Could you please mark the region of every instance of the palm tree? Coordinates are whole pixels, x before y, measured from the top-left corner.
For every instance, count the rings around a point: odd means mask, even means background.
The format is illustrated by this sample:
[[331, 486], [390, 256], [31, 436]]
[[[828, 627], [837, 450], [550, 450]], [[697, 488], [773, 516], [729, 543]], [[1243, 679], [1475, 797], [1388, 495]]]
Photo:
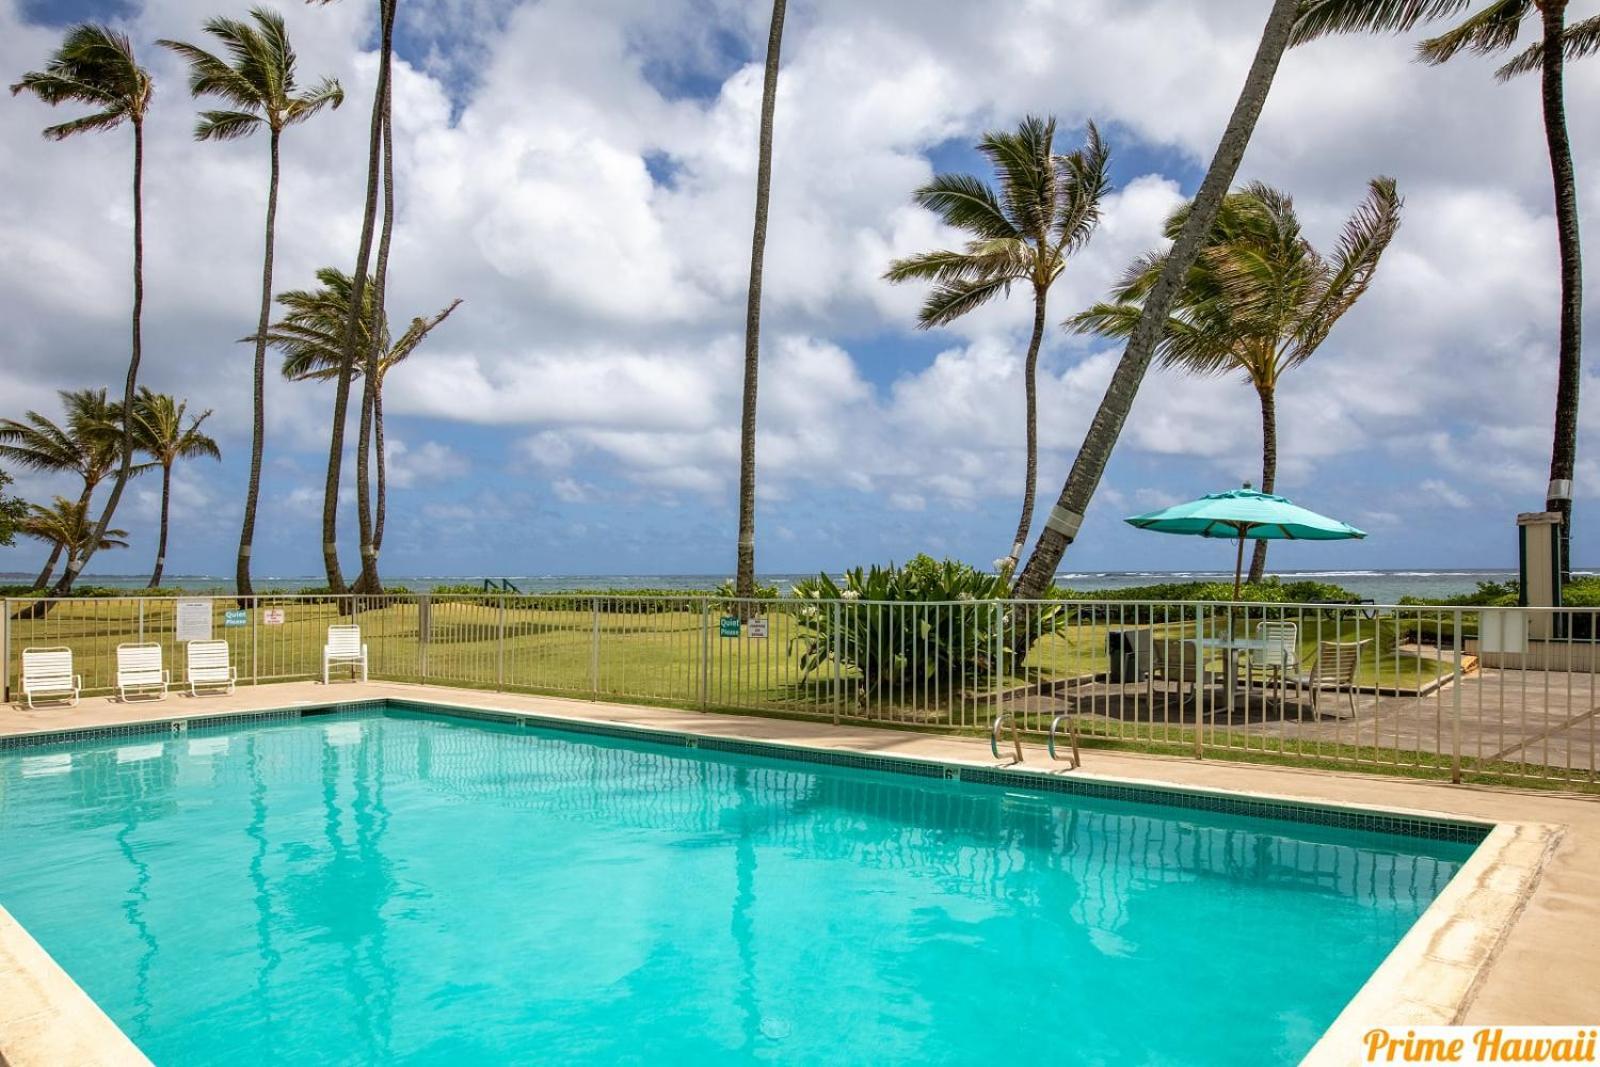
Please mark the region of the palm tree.
[[[276, 297], [286, 314], [268, 329], [267, 341], [284, 355], [282, 374], [290, 380], [333, 381], [339, 376], [344, 331], [354, 285], [348, 275], [331, 266], [316, 272], [320, 287], [314, 290], [291, 290]], [[373, 453], [376, 463], [376, 504], [371, 545], [374, 559], [381, 549], [386, 513], [386, 468], [382, 390], [388, 371], [412, 355], [429, 334], [462, 303], [457, 298], [430, 318], [416, 317], [398, 338], [393, 338], [387, 321], [381, 322], [375, 299], [376, 285], [362, 286], [364, 309], [360, 319], [359, 348], [367, 356], [355, 371], [364, 378], [364, 397], [359, 446], [363, 454]], [[358, 487], [358, 495], [366, 495], [365, 483]]]
[[[13, 95], [26, 91], [53, 106], [69, 102], [94, 108], [89, 114], [44, 129], [45, 137], [59, 141], [82, 133], [111, 130], [127, 122], [132, 125], [134, 145], [132, 194], [133, 206], [133, 294], [131, 351], [124, 390], [123, 411], [131, 410], [135, 400], [141, 355], [143, 228], [142, 222], [143, 124], [154, 88], [149, 73], [138, 66], [129, 38], [102, 25], [86, 23], [71, 28], [43, 71], [25, 73], [11, 88]], [[125, 420], [122, 428], [121, 465], [92, 536], [85, 539], [82, 555], [71, 559], [53, 591], [57, 596], [67, 592], [104, 537], [133, 469], [132, 425]]]
[[[255, 25], [229, 18], [214, 18], [205, 23], [204, 31], [224, 44], [226, 59], [191, 44], [166, 39], [159, 42], [189, 61], [191, 93], [196, 97], [216, 96], [233, 109], [203, 111], [194, 133], [196, 140], [225, 141], [246, 137], [265, 125], [269, 136], [269, 171], [262, 287], [255, 348], [251, 465], [236, 565], [236, 584], [239, 597], [251, 596], [250, 566], [264, 446], [265, 336], [271, 313], [276, 216], [280, 169], [280, 137], [286, 128], [306, 121], [326, 107], [336, 108], [343, 102], [343, 91], [336, 79], [325, 78], [304, 93], [297, 92], [295, 53], [289, 41], [282, 16], [259, 6], [250, 12]], [[158, 559], [153, 586], [162, 567]]]
[[[385, 183], [386, 210], [380, 253], [380, 268], [386, 268], [388, 239], [392, 228], [392, 178], [385, 160], [392, 162], [392, 152], [385, 152], [390, 108], [390, 79], [397, 0], [378, 0], [380, 45], [378, 74], [369, 133], [368, 171], [362, 228], [354, 277], [354, 290], [342, 343], [331, 430], [329, 461], [325, 482], [322, 520], [324, 561], [329, 589], [338, 594], [346, 589], [339, 561], [337, 546], [337, 509], [350, 385], [357, 368], [360, 327], [359, 309], [363, 307], [376, 223], [379, 180]], [[386, 274], [381, 272], [372, 282], [380, 290], [375, 303], [381, 309]], [[376, 579], [375, 562], [370, 568], [364, 557], [361, 577]], [[368, 539], [363, 531], [363, 548]]]
[[756, 463], [755, 459], [761, 301], [764, 254], [769, 209], [774, 117], [783, 27], [786, 14], [786, 0], [773, 0], [765, 63], [762, 104], [758, 138], [758, 162], [751, 259], [747, 297], [740, 442], [740, 469], [738, 535], [736, 550], [735, 594], [740, 598], [755, 597], [755, 549], [754, 544]]
[[187, 403], [166, 394], [159, 394], [142, 387], [133, 413], [136, 447], [148, 455], [162, 472], [159, 536], [155, 565], [147, 587], [154, 588], [159, 586], [164, 566], [168, 539], [172, 468], [178, 460], [204, 457], [221, 460], [220, 451], [214, 439], [200, 431], [200, 426], [213, 414], [209, 409], [185, 421]]
[[[1188, 221], [1175, 239], [1164, 268], [1145, 299], [1143, 311], [1097, 409], [1057, 501], [1016, 584], [1015, 596], [1036, 599], [1047, 589], [1066, 549], [1076, 536], [1085, 511], [1101, 479], [1154, 352], [1165, 332], [1170, 310], [1233, 181], [1293, 29], [1301, 0], [1275, 0], [1243, 87], [1211, 163], [1195, 196]], [[1019, 643], [1026, 643], [1030, 627], [1018, 626]]]
[[[77, 474], [83, 483], [78, 502], [86, 509], [96, 488], [119, 466], [122, 458], [121, 407], [108, 401], [106, 389], [59, 392], [66, 415], [64, 428], [38, 412], [27, 411], [23, 420], [0, 419], [0, 457], [26, 470], [52, 474], [68, 473]], [[44, 589], [61, 555], [62, 545], [55, 545], [33, 587]], [[137, 474], [145, 468], [136, 466], [132, 473]]]
[[1032, 524], [1038, 460], [1036, 386], [1037, 363], [1045, 331], [1048, 290], [1064, 270], [1068, 257], [1088, 243], [1099, 221], [1101, 199], [1107, 187], [1107, 151], [1093, 122], [1089, 124], [1085, 146], [1065, 156], [1053, 152], [1056, 121], [1028, 116], [1014, 133], [994, 131], [985, 134], [977, 149], [989, 159], [999, 177], [998, 191], [977, 177], [963, 174], [939, 175], [915, 193], [916, 203], [936, 213], [946, 225], [972, 235], [963, 249], [927, 252], [894, 261], [884, 276], [891, 281], [928, 280], [935, 284], [918, 315], [918, 328], [946, 325], [1009, 290], [1015, 282], [1031, 286], [1034, 299], [1034, 322], [1025, 361], [1026, 467], [1023, 501], [1017, 533], [1001, 571], [1008, 580], [1027, 541]]
[[28, 504], [20, 498], [5, 495], [4, 491], [14, 480], [4, 470], [0, 470], [0, 547], [9, 547], [14, 544], [14, 539], [19, 525], [28, 513]]
[[93, 529], [87, 520], [87, 503], [55, 496], [53, 506], [29, 505], [29, 512], [18, 525], [18, 531], [25, 536], [51, 544], [53, 557], [65, 551], [68, 557], [69, 572], [76, 573], [72, 566], [73, 562], [79, 562], [89, 554], [91, 541], [95, 549], [127, 548], [127, 531], [119, 529]]
[[[1417, 56], [1427, 63], [1440, 65], [1466, 50], [1481, 55], [1501, 54], [1515, 44], [1524, 23], [1537, 13], [1541, 38], [1500, 67], [1496, 73], [1501, 81], [1535, 70], [1540, 71], [1542, 114], [1553, 184], [1561, 288], [1558, 335], [1557, 389], [1546, 510], [1562, 514], [1562, 577], [1570, 577], [1570, 534], [1581, 372], [1582, 275], [1579, 218], [1573, 160], [1564, 106], [1564, 61], [1600, 51], [1600, 15], [1566, 26], [1567, 0], [1495, 0], [1443, 34], [1420, 42]], [[1407, 32], [1418, 24], [1462, 11], [1470, 0], [1308, 0], [1293, 42], [1298, 44], [1335, 32]]]
[[[1370, 182], [1366, 198], [1346, 223], [1332, 258], [1322, 255], [1304, 237], [1290, 196], [1263, 184], [1255, 183], [1227, 197], [1174, 305], [1155, 356], [1163, 365], [1206, 376], [1241, 372], [1258, 393], [1263, 429], [1261, 489], [1274, 492], [1277, 461], [1276, 388], [1281, 374], [1311, 358], [1341, 316], [1353, 306], [1370, 283], [1379, 260], [1399, 226], [1401, 202], [1393, 179], [1380, 177]], [[1156, 252], [1138, 258], [1113, 291], [1113, 301], [1099, 303], [1068, 320], [1076, 332], [1126, 339], [1137, 325], [1145, 297], [1158, 279], [1169, 253]], [[1267, 541], [1257, 540], [1249, 580], [1259, 582], [1265, 571]], [[1166, 221], [1165, 236], [1175, 239], [1190, 212], [1184, 205]]]

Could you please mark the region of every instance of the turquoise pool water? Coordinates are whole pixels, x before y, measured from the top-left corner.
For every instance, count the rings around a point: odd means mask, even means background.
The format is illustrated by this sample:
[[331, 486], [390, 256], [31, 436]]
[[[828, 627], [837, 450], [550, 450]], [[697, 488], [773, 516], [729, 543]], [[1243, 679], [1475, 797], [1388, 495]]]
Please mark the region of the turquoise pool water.
[[390, 711], [0, 752], [0, 900], [158, 1064], [908, 1062], [1175, 1064], [1292, 1062], [1304, 1053], [1470, 853], [1472, 845], [1135, 803], [1050, 794]]

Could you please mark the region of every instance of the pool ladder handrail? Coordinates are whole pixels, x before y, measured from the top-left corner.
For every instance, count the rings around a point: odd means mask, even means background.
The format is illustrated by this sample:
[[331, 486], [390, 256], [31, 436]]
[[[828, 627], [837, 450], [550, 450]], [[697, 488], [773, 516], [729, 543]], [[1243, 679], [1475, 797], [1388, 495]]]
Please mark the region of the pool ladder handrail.
[[1056, 715], [1052, 721], [1049, 731], [1047, 743], [1048, 754], [1053, 761], [1058, 759], [1056, 748], [1056, 739], [1059, 727], [1063, 720], [1068, 721], [1068, 736], [1071, 743], [1071, 770], [1081, 767], [1081, 758], [1076, 717], [1074, 713], [1067, 712]]
[[1008, 709], [1000, 712], [995, 718], [991, 726], [990, 734], [991, 752], [996, 760], [1001, 759], [998, 739], [1000, 730], [1007, 718], [1011, 719], [1012, 730], [1011, 735], [1014, 748], [1015, 763], [1020, 764], [1024, 761], [1015, 718], [1012, 712]]

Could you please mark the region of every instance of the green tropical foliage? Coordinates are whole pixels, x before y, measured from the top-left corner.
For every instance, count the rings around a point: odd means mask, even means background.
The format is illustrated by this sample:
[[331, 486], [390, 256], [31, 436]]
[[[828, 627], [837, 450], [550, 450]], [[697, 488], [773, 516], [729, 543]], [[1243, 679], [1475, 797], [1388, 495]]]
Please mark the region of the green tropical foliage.
[[19, 524], [28, 513], [28, 504], [20, 498], [9, 496], [4, 492], [5, 488], [13, 483], [12, 477], [0, 469], [0, 547], [9, 547], [13, 545]]
[[[123, 437], [121, 406], [108, 400], [106, 389], [58, 392], [66, 415], [64, 426], [35, 411], [27, 411], [22, 420], [0, 419], [0, 458], [22, 469], [49, 474], [75, 474], [82, 482], [79, 501], [87, 508], [97, 487], [121, 465]], [[63, 545], [57, 541], [33, 587], [44, 588], [61, 557]], [[148, 468], [135, 464], [129, 472], [134, 476]]]
[[[341, 376], [344, 345], [355, 287], [350, 276], [330, 266], [317, 271], [318, 288], [285, 291], [276, 298], [286, 314], [265, 333], [265, 342], [283, 354], [282, 375], [293, 381], [337, 381]], [[387, 495], [383, 386], [389, 371], [410, 357], [436, 327], [444, 321], [462, 301], [458, 298], [430, 317], [415, 317], [397, 339], [392, 335], [387, 316], [382, 313], [374, 296], [378, 289], [371, 279], [360, 288], [362, 308], [357, 320], [357, 346], [361, 355], [354, 370], [358, 377], [374, 379], [372, 389], [363, 389], [362, 431], [358, 448], [375, 452], [375, 520], [372, 532], [373, 550], [381, 550], [386, 519]], [[365, 493], [364, 480], [357, 491]]]
[[915, 202], [934, 213], [946, 225], [970, 236], [961, 249], [920, 253], [894, 261], [883, 276], [892, 282], [925, 281], [933, 285], [918, 315], [918, 328], [945, 326], [1011, 290], [1014, 284], [1028, 286], [1035, 302], [1033, 328], [1024, 362], [1026, 445], [1024, 494], [1017, 534], [1001, 571], [1008, 575], [1015, 566], [1031, 528], [1037, 477], [1037, 366], [1047, 320], [1047, 292], [1064, 271], [1069, 257], [1087, 245], [1099, 222], [1101, 200], [1108, 186], [1107, 168], [1109, 153], [1093, 123], [1088, 124], [1084, 146], [1064, 155], [1055, 151], [1056, 120], [1027, 116], [1014, 131], [989, 131], [976, 146], [994, 168], [999, 188], [968, 174], [940, 174], [914, 194]]
[[88, 521], [88, 504], [56, 496], [51, 506], [32, 504], [17, 530], [25, 536], [45, 542], [65, 552], [69, 561], [81, 560], [97, 532], [101, 535], [93, 546], [97, 549], [127, 548], [126, 530], [114, 529], [99, 531]]
[[169, 395], [157, 393], [142, 387], [133, 411], [134, 440], [136, 447], [147, 455], [162, 473], [158, 544], [155, 562], [148, 586], [153, 588], [159, 585], [164, 568], [168, 542], [172, 476], [173, 467], [179, 460], [199, 458], [221, 459], [220, 451], [214, 439], [201, 431], [200, 426], [213, 414], [209, 409], [186, 419], [188, 401], [179, 401]]
[[[1009, 583], [1003, 574], [985, 573], [960, 562], [919, 555], [903, 566], [856, 568], [837, 581], [826, 574], [795, 584], [794, 597], [841, 602], [836, 610], [830, 603], [803, 608], [798, 615], [800, 666], [807, 677], [832, 661], [860, 676], [863, 695], [914, 689], [919, 693], [950, 693], [993, 677], [1016, 674], [1020, 661], [1013, 649], [1013, 615], [1004, 605]], [[1049, 605], [1033, 612], [1026, 623], [1037, 636], [1061, 631], [1067, 614]]]
[[[1172, 306], [1155, 358], [1163, 365], [1197, 375], [1238, 374], [1251, 384], [1259, 398], [1263, 431], [1261, 490], [1274, 492], [1277, 462], [1276, 390], [1282, 374], [1308, 360], [1327, 338], [1336, 322], [1353, 307], [1369, 286], [1381, 257], [1399, 227], [1402, 202], [1393, 179], [1382, 177], [1371, 180], [1367, 196], [1347, 221], [1332, 256], [1321, 254], [1305, 237], [1290, 195], [1260, 182], [1226, 196]], [[1131, 337], [1142, 315], [1144, 302], [1166, 267], [1170, 252], [1145, 253], [1130, 266], [1108, 300], [1069, 318], [1067, 326], [1078, 332], [1125, 340]], [[1166, 220], [1165, 235], [1174, 240], [1189, 218], [1190, 208], [1184, 204]], [[1258, 539], [1249, 577], [1255, 583], [1264, 575], [1267, 542]]]

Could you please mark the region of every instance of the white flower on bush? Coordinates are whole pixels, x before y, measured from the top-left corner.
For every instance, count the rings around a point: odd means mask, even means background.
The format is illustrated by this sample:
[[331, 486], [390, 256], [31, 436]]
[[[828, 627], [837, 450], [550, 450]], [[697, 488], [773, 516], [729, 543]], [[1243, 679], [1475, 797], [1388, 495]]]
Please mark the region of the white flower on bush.
[[1010, 557], [1001, 557], [993, 561], [993, 567], [997, 573], [1003, 573], [1012, 563]]
[[821, 599], [821, 594], [820, 589], [813, 589], [810, 593], [810, 597], [813, 599]]
[[800, 614], [803, 619], [810, 621], [818, 619], [821, 613], [818, 608], [809, 606], [802, 609]]
[[847, 589], [841, 592], [841, 599], [848, 601], [860, 600], [860, 595], [859, 591], [852, 589]]
[[957, 596], [957, 601], [972, 601], [975, 599], [973, 595], [970, 591], [962, 590]]

